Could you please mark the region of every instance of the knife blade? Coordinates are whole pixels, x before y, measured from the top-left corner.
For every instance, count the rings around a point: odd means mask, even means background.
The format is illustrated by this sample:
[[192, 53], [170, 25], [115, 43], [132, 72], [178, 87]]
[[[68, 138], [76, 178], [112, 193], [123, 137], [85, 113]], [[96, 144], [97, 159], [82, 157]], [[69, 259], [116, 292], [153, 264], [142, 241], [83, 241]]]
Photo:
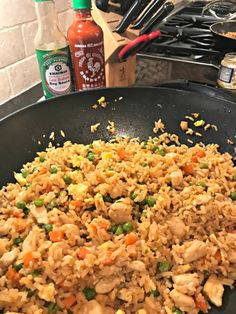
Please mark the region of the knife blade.
[[156, 26], [157, 26], [162, 22], [165, 17], [169, 15], [169, 14], [174, 8], [174, 4], [171, 2], [166, 2], [163, 6], [160, 11], [158, 11], [156, 15], [153, 16], [140, 32], [140, 35], [147, 34], [151, 32], [153, 27]]
[[154, 0], [146, 9], [139, 19], [138, 19], [132, 27], [134, 29], [141, 29], [145, 24], [154, 14], [155, 13], [160, 10], [161, 6], [162, 7], [166, 0]]
[[120, 22], [117, 26], [115, 30], [115, 32], [119, 33], [123, 33], [132, 22], [133, 21], [136, 19], [143, 10], [150, 2], [150, 0], [136, 0], [133, 4]]

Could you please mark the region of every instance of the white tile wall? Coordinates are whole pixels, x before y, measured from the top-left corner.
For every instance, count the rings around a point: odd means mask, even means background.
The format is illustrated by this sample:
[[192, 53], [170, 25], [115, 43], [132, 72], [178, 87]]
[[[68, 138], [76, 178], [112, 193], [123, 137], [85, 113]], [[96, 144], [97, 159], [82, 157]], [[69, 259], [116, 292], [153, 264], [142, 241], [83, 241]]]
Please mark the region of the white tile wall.
[[[40, 80], [38, 65], [36, 60], [34, 46], [34, 39], [37, 29], [37, 24], [33, 0], [0, 0], [0, 84], [0, 105], [9, 99], [17, 95], [38, 83]], [[71, 8], [71, 0], [54, 0], [57, 7], [59, 24], [62, 31], [65, 33], [69, 26], [72, 22], [75, 14]]]

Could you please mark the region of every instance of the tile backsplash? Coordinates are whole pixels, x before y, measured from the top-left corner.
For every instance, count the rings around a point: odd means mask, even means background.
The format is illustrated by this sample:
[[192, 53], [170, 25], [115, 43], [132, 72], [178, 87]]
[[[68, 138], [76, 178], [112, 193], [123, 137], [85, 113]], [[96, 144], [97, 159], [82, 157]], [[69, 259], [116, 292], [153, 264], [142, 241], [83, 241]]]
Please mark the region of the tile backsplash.
[[[34, 4], [34, 0], [1, 0], [0, 3], [0, 83], [0, 104], [1, 104], [38, 83], [40, 80], [39, 71], [34, 49], [34, 39], [37, 29], [37, 24]], [[71, 0], [55, 0], [57, 10], [60, 29], [65, 33], [74, 18], [74, 13], [71, 7]]]

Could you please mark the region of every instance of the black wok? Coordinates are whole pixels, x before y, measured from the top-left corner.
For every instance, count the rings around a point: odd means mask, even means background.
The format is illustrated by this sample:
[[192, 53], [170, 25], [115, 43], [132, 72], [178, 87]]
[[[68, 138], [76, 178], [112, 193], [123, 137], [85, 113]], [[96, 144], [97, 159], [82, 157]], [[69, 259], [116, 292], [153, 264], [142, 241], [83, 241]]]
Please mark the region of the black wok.
[[236, 34], [236, 21], [228, 21], [226, 22], [219, 22], [214, 24], [210, 26], [210, 29], [216, 39], [216, 47], [219, 49], [223, 51], [235, 51], [236, 47], [236, 39], [229, 38], [224, 35], [225, 33], [230, 32], [235, 32]]
[[[76, 93], [42, 102], [28, 107], [15, 113], [0, 121], [0, 185], [13, 180], [12, 171], [19, 170], [22, 164], [33, 159], [37, 151], [45, 149], [48, 143], [51, 132], [55, 132], [55, 143], [62, 144], [65, 140], [60, 134], [60, 129], [65, 132], [66, 138], [74, 142], [89, 143], [98, 138], [109, 140], [111, 136], [106, 132], [107, 120], [115, 121], [118, 136], [139, 137], [146, 140], [150, 135], [154, 135], [152, 131], [155, 120], [162, 118], [168, 131], [179, 135], [182, 142], [188, 144], [186, 136], [180, 129], [179, 125], [184, 116], [198, 111], [206, 122], [218, 125], [219, 131], [209, 130], [200, 140], [206, 143], [219, 143], [221, 151], [226, 151], [233, 154], [233, 146], [227, 144], [227, 139], [236, 134], [236, 104], [232, 102], [189, 91], [184, 91], [168, 88], [122, 88], [98, 90]], [[221, 313], [236, 314], [235, 290], [227, 290], [224, 296], [223, 307], [219, 309], [213, 308], [209, 313], [214, 314]], [[100, 108], [96, 110], [91, 107], [101, 96], [105, 96], [109, 104], [106, 109]], [[90, 125], [101, 121], [101, 127], [97, 133], [91, 134]], [[200, 138], [192, 138], [196, 143]], [[123, 100], [117, 100], [122, 96]]]

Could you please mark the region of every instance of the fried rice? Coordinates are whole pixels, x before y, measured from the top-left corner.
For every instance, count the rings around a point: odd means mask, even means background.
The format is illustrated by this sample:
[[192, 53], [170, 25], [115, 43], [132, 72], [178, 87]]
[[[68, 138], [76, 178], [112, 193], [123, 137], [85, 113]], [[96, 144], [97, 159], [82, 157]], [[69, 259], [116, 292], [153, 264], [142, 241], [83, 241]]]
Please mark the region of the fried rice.
[[108, 143], [98, 140], [89, 145], [65, 143], [63, 147], [48, 149], [44, 152], [40, 152], [34, 160], [24, 165], [20, 173], [15, 173], [16, 182], [3, 187], [0, 193], [0, 313], [55, 314], [67, 313], [90, 314], [146, 314], [150, 313], [172, 314], [208, 312], [212, 303], [220, 308], [225, 285], [232, 287], [236, 276], [236, 172], [231, 156], [227, 153], [219, 153], [216, 145], [187, 147], [183, 145], [166, 144], [156, 137], [143, 143], [137, 140], [119, 139]]

